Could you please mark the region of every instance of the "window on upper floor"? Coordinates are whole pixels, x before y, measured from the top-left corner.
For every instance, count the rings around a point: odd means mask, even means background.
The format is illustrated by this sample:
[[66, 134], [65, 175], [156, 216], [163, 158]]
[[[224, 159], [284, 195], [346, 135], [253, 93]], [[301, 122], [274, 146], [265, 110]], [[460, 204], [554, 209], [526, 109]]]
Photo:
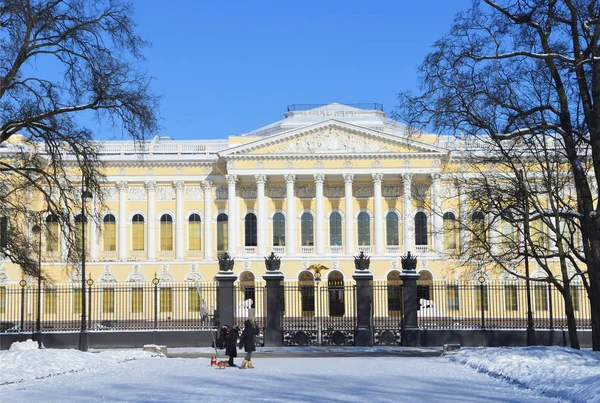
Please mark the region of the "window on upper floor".
[[388, 246], [395, 246], [399, 245], [399, 222], [398, 215], [394, 212], [389, 212], [386, 216], [386, 242]]
[[53, 215], [49, 215], [46, 219], [46, 252], [57, 252], [59, 249], [59, 227], [58, 223], [59, 221], [57, 216]]
[[428, 245], [428, 234], [427, 215], [423, 212], [418, 212], [415, 214], [414, 221], [415, 245]]
[[473, 240], [472, 243], [472, 247], [476, 248], [480, 248], [484, 246], [486, 238], [485, 223], [485, 218], [483, 212], [475, 212], [472, 216], [472, 236]]
[[201, 251], [201, 217], [197, 214], [194, 213], [189, 216], [188, 223], [188, 249], [191, 251]]
[[132, 251], [145, 251], [145, 222], [144, 217], [140, 214], [135, 214], [132, 219]]
[[173, 251], [173, 221], [172, 217], [168, 214], [163, 214], [160, 219], [160, 251]]
[[443, 216], [443, 222], [444, 250], [455, 250], [457, 245], [456, 234], [456, 222], [455, 215], [451, 212], [446, 212]]
[[332, 212], [329, 219], [330, 239], [330, 246], [342, 246], [342, 220], [341, 216], [339, 212]]
[[371, 245], [370, 232], [370, 216], [365, 212], [360, 212], [357, 218], [357, 238], [359, 246], [367, 246]]
[[223, 251], [227, 250], [228, 246], [228, 216], [224, 213], [220, 213], [217, 217], [217, 251]]
[[0, 248], [6, 248], [8, 243], [8, 217], [4, 216], [0, 216]]
[[281, 213], [276, 213], [273, 217], [273, 246], [285, 246], [285, 216]]
[[104, 226], [103, 231], [103, 251], [116, 251], [116, 220], [114, 214], [105, 214], [103, 221]]
[[312, 214], [306, 212], [301, 215], [301, 246], [314, 246], [314, 220]]
[[245, 230], [245, 246], [252, 247], [257, 245], [257, 216], [253, 213], [247, 213], [244, 220]]

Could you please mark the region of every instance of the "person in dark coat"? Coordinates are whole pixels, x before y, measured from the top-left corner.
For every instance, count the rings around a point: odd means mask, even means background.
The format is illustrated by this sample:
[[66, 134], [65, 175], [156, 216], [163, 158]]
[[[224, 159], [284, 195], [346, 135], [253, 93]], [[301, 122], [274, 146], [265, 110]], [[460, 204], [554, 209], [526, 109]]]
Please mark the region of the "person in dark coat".
[[216, 343], [217, 348], [221, 349], [225, 348], [226, 338], [229, 331], [229, 326], [224, 324], [221, 328], [219, 337], [217, 338]]
[[253, 370], [254, 366], [252, 365], [251, 358], [252, 352], [256, 350], [255, 345], [255, 330], [251, 320], [247, 319], [244, 324], [245, 327], [243, 331], [242, 336], [240, 343], [240, 348], [244, 348], [246, 352], [246, 356], [242, 363], [242, 367], [243, 369], [247, 367]]
[[237, 357], [237, 341], [239, 334], [239, 326], [234, 326], [231, 330], [230, 328], [228, 333], [227, 333], [225, 345], [226, 349], [225, 353], [229, 356], [228, 365], [231, 367], [235, 367], [234, 358]]

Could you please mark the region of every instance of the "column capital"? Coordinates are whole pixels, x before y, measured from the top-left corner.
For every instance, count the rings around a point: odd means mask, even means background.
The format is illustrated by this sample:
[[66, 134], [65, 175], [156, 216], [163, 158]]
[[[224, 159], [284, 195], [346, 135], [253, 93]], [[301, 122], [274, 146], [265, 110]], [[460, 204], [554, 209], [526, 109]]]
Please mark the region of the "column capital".
[[294, 174], [285, 174], [284, 176], [286, 184], [294, 184], [296, 180], [296, 175]]
[[265, 185], [267, 181], [267, 176], [263, 174], [257, 174], [259, 175], [255, 175], [255, 180], [258, 186], [259, 185]]
[[116, 186], [119, 191], [126, 191], [127, 189], [127, 182], [125, 181], [118, 181], [117, 183], [116, 181]]
[[323, 184], [325, 180], [325, 174], [319, 173], [313, 175], [315, 183], [316, 184]]
[[383, 179], [383, 174], [379, 173], [375, 173], [373, 174], [372, 175], [372, 179], [374, 184], [381, 184], [381, 183]]
[[226, 180], [228, 184], [228, 185], [232, 185], [235, 186], [238, 180], [238, 176], [233, 174], [227, 174], [226, 176]]
[[404, 186], [410, 186], [411, 182], [412, 182], [413, 174], [411, 173], [403, 173], [405, 174], [401, 174], [401, 176]]
[[352, 184], [354, 180], [354, 174], [351, 174], [347, 173], [342, 175], [344, 183], [346, 184], [348, 183]]
[[156, 181], [146, 181], [144, 185], [146, 189], [146, 190], [150, 191], [151, 190], [155, 190], [156, 188]]
[[182, 191], [184, 187], [184, 181], [174, 181], [173, 184], [174, 189], [177, 191]]
[[441, 176], [442, 176], [440, 172], [433, 172], [435, 173], [431, 173], [431, 178], [433, 182], [437, 182], [441, 181]]
[[213, 186], [213, 182], [209, 181], [202, 181], [201, 184], [204, 191], [209, 191], [211, 190]]

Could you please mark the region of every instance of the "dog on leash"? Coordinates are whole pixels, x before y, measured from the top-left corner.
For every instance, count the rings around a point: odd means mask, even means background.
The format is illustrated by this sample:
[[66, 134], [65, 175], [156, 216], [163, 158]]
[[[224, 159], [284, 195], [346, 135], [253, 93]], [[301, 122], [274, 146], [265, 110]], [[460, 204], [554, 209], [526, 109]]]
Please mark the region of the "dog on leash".
[[218, 369], [222, 368], [225, 369], [228, 365], [228, 361], [224, 360], [220, 361], [219, 361], [216, 365]]

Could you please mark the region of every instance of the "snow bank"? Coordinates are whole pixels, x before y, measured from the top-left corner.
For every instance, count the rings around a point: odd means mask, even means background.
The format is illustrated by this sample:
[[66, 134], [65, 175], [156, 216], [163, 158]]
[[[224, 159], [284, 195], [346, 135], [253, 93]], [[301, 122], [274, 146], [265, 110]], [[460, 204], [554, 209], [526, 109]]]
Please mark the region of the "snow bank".
[[103, 371], [120, 366], [124, 362], [141, 358], [157, 357], [157, 354], [138, 350], [113, 350], [97, 352], [82, 352], [78, 350], [70, 349], [63, 350], [59, 349], [37, 349], [37, 343], [30, 340], [12, 344], [10, 350], [0, 352], [0, 385], [44, 378], [62, 374], [84, 371]]
[[539, 392], [550, 397], [557, 397], [575, 402], [591, 402], [600, 403], [600, 352], [582, 351], [560, 347], [529, 347], [527, 348], [465, 348], [457, 351], [455, 355], [451, 356], [450, 360], [476, 369], [481, 372], [509, 380]]

